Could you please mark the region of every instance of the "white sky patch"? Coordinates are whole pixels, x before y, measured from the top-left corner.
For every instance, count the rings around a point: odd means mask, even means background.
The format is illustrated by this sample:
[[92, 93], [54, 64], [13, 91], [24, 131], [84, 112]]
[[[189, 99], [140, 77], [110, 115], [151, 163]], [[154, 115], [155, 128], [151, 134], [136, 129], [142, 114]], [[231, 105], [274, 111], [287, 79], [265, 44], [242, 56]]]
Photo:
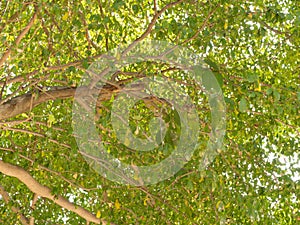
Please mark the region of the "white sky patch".
[[[273, 144], [271, 145], [273, 150], [271, 152], [267, 147], [267, 142], [269, 141], [266, 137], [264, 138], [262, 147], [266, 152], [268, 156], [265, 160], [268, 162], [272, 163], [275, 161], [273, 160], [278, 160], [279, 164], [276, 166], [282, 170], [283, 174], [275, 174], [277, 178], [284, 175], [288, 175], [294, 182], [300, 181], [300, 173], [297, 171], [292, 171], [300, 168], [300, 153], [298, 152], [294, 152], [293, 155], [289, 156], [277, 152], [278, 147], [277, 146]], [[295, 139], [295, 144], [299, 144], [299, 139]], [[294, 138], [294, 134], [289, 134], [290, 138]]]

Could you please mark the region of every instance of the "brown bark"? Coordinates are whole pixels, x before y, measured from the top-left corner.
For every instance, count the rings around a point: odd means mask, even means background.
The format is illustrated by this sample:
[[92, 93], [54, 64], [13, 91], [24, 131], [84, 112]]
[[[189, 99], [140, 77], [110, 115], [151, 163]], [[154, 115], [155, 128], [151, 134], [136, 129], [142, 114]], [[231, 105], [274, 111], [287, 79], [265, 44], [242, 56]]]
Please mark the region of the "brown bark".
[[[39, 104], [46, 102], [50, 100], [63, 99], [74, 97], [76, 90], [78, 95], [83, 96], [89, 96], [93, 94], [97, 94], [98, 91], [95, 89], [91, 90], [87, 87], [83, 86], [78, 88], [68, 87], [57, 87], [52, 89], [52, 90], [34, 93], [28, 93], [14, 98], [6, 102], [0, 106], [0, 121], [3, 120], [15, 117], [15, 116], [29, 111]], [[111, 93], [117, 88], [111, 87], [104, 87], [101, 92], [101, 99], [104, 100], [108, 99], [111, 95]]]
[[[66, 199], [63, 197], [58, 195], [56, 196], [51, 193], [51, 189], [43, 185], [42, 185], [33, 178], [27, 171], [20, 167], [7, 163], [6, 163], [1, 160], [0, 161], [0, 172], [8, 176], [14, 177], [16, 178], [26, 185], [32, 192], [37, 194], [37, 195], [48, 199], [51, 200], [58, 205], [77, 214], [81, 217], [85, 219], [90, 222], [94, 222], [94, 223], [98, 224], [102, 223], [104, 225], [108, 224], [107, 221], [98, 218], [97, 217], [87, 210], [70, 202]], [[114, 223], [109, 223], [112, 224]]]
[[[134, 93], [136, 91], [140, 91], [144, 89], [143, 85], [137, 85], [127, 88], [122, 88], [125, 86], [121, 83], [115, 86], [109, 85], [104, 85], [100, 90], [96, 88], [91, 89], [87, 86], [77, 87], [53, 87], [46, 91], [39, 91], [35, 93], [29, 93], [18, 96], [6, 102], [0, 106], [0, 121], [7, 119], [12, 118], [18, 115], [29, 111], [35, 107], [40, 104], [51, 100], [71, 98], [75, 96], [75, 92], [77, 97], [87, 97], [98, 96], [96, 105], [98, 106], [102, 103], [100, 102], [111, 99], [112, 94], [120, 92], [121, 90]], [[148, 102], [149, 105], [152, 100], [146, 99], [145, 98], [145, 102]]]

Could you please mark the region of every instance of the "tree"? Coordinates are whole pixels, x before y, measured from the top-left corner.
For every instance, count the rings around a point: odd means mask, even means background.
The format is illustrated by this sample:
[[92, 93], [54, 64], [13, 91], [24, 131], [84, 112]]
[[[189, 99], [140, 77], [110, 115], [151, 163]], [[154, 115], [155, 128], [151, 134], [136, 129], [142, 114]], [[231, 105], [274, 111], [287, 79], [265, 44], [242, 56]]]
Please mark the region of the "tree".
[[[294, 224], [300, 221], [299, 178], [299, 124], [300, 106], [299, 71], [300, 19], [299, 2], [290, 0], [276, 1], [194, 1], [190, 0], [166, 1], [101, 1], [11, 1], [5, 0], [0, 3], [0, 87], [0, 126], [1, 132], [0, 153], [0, 223], [5, 224]], [[168, 102], [155, 96], [143, 98], [134, 105], [129, 113], [129, 126], [134, 135], [146, 140], [151, 134], [151, 118], [160, 117], [168, 124], [163, 143], [153, 151], [137, 153], [118, 141], [110, 120], [113, 103], [123, 88], [137, 79], [162, 77], [179, 86], [190, 96], [197, 110], [200, 130], [197, 149], [187, 164], [172, 177], [155, 184], [126, 185], [114, 182], [93, 170], [94, 160], [88, 160], [78, 147], [72, 123], [75, 94], [88, 99], [96, 93], [89, 93], [90, 87], [83, 78], [88, 76], [91, 66], [96, 65], [108, 53], [119, 46], [133, 46], [146, 40], [158, 40], [182, 46], [202, 58], [213, 73], [221, 87], [226, 105], [226, 131], [222, 148], [218, 150], [213, 162], [202, 170], [198, 168], [212, 130], [210, 108], [207, 96], [184, 71], [169, 63], [153, 61], [136, 62], [117, 69], [109, 82], [102, 86], [101, 92], [96, 100], [95, 121], [98, 133], [108, 152], [124, 162], [136, 165], [151, 165], [169, 156], [179, 142], [179, 136], [183, 131], [177, 113]], [[114, 57], [122, 59], [123, 48]]]

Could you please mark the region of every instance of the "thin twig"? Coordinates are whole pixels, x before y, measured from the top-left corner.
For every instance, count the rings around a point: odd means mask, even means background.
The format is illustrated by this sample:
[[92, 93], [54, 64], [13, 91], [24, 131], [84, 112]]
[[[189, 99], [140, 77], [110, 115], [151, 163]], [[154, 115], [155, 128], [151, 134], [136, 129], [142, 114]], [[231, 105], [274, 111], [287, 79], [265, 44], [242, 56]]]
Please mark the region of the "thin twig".
[[[28, 219], [21, 213], [21, 209], [18, 207], [13, 206], [12, 205], [11, 210], [19, 216], [20, 220], [23, 225], [30, 225], [30, 223]], [[6, 191], [3, 186], [0, 185], [0, 195], [1, 195], [3, 199], [6, 204], [9, 204], [11, 199], [10, 199], [9, 195]]]
[[14, 45], [9, 48], [3, 55], [0, 60], [0, 69], [6, 60], [10, 55], [13, 49], [13, 46], [17, 46], [19, 45], [21, 41], [28, 32], [33, 25], [37, 17], [37, 12], [34, 13], [34, 14], [27, 25], [24, 29], [19, 35], [16, 39]]
[[183, 0], [177, 0], [179, 1], [172, 2], [163, 7], [163, 8], [154, 15], [152, 19], [145, 32], [128, 46], [122, 53], [122, 55], [126, 55], [131, 49], [141, 41], [147, 37], [150, 33], [152, 30], [152, 29], [156, 23], [158, 19], [165, 11], [174, 6], [183, 2], [185, 1]]

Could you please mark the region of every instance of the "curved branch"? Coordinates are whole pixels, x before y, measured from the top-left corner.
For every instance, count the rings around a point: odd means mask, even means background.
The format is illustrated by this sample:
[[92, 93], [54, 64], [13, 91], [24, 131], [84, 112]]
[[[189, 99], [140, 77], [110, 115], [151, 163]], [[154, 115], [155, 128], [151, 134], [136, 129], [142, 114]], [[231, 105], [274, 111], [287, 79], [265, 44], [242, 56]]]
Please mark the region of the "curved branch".
[[122, 53], [122, 55], [126, 55], [136, 44], [146, 38], [150, 33], [155, 24], [160, 16], [168, 9], [174, 6], [183, 2], [185, 1], [183, 0], [177, 0], [179, 1], [172, 2], [163, 7], [160, 11], [156, 12], [147, 28], [144, 33], [129, 45]]
[[[101, 224], [104, 225], [108, 224], [107, 220], [100, 219], [87, 210], [70, 202], [66, 199], [63, 197], [58, 195], [56, 196], [51, 193], [51, 189], [47, 187], [42, 185], [33, 178], [27, 171], [20, 167], [7, 163], [6, 163], [1, 160], [0, 161], [0, 172], [8, 176], [14, 177], [16, 178], [26, 185], [31, 191], [39, 196], [46, 198], [53, 201], [56, 204], [62, 207], [75, 213], [89, 222], [93, 222], [97, 224], [103, 223]], [[109, 223], [112, 224], [114, 223]]]
[[[24, 29], [19, 35], [16, 39], [14, 44], [15, 46], [19, 45], [19, 44], [23, 38], [28, 32], [34, 23], [34, 21], [35, 21], [37, 17], [37, 13], [35, 12], [34, 14], [27, 25]], [[0, 68], [3, 65], [6, 60], [10, 55], [13, 48], [13, 46], [11, 46], [3, 55], [0, 59]]]
[[[12, 211], [18, 215], [19, 215], [21, 223], [24, 225], [29, 225], [30, 223], [28, 219], [22, 214], [20, 213], [21, 209], [17, 207], [13, 206], [11, 208]], [[2, 197], [4, 201], [4, 202], [8, 204], [10, 202], [10, 198], [9, 195], [4, 188], [0, 184], [0, 194]]]

